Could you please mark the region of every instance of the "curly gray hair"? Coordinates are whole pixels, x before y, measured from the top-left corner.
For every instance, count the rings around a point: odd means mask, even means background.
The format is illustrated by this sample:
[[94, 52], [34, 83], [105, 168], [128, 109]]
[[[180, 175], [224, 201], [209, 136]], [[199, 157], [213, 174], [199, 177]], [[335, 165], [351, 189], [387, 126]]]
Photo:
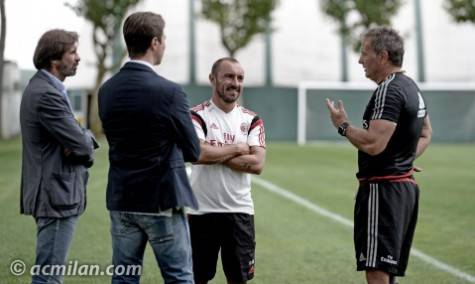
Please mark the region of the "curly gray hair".
[[371, 44], [375, 52], [378, 53], [384, 50], [386, 50], [388, 53], [390, 61], [396, 66], [401, 67], [403, 62], [404, 50], [404, 43], [403, 39], [395, 29], [388, 27], [375, 27], [366, 31], [362, 36], [362, 41], [369, 39], [371, 39]]

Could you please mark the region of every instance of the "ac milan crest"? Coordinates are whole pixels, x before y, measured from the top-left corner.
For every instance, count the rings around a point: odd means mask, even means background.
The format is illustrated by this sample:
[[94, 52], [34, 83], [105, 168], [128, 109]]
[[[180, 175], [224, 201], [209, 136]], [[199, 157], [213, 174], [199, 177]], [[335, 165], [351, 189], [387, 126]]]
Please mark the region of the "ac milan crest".
[[250, 125], [247, 123], [242, 123], [240, 127], [241, 131], [244, 135], [247, 135], [249, 130]]

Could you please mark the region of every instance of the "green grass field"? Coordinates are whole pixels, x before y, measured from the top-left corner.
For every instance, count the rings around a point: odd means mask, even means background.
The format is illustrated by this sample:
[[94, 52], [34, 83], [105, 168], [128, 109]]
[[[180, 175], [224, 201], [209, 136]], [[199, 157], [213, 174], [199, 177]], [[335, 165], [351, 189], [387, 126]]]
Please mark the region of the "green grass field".
[[[257, 242], [256, 263], [256, 276], [252, 283], [364, 283], [364, 275], [355, 271], [351, 228], [333, 221], [254, 184], [253, 195], [255, 201]], [[416, 164], [425, 170], [416, 176], [421, 189], [420, 215], [414, 245], [417, 249], [470, 275], [475, 276], [475, 144], [458, 144], [454, 145], [432, 145]], [[266, 167], [261, 177], [347, 219], [352, 219], [354, 197], [357, 185], [354, 175], [356, 168], [356, 151], [347, 144], [317, 144], [300, 147], [290, 144], [269, 143]], [[0, 283], [28, 283], [29, 276], [13, 276], [9, 271], [10, 262], [20, 258], [30, 267], [34, 262], [35, 240], [35, 226], [33, 217], [19, 215], [19, 198], [21, 151], [19, 140], [0, 141]], [[111, 254], [108, 213], [105, 208], [105, 191], [108, 165], [106, 147], [103, 141], [103, 146], [97, 153], [88, 188], [88, 208], [80, 220], [69, 256], [69, 260], [78, 260], [80, 264], [98, 264], [104, 267], [110, 264]], [[471, 283], [440, 270], [412, 255], [406, 277], [401, 279], [399, 283]], [[142, 283], [162, 283], [152, 252], [147, 247]], [[107, 283], [111, 280], [105, 276], [66, 277], [66, 283]], [[220, 269], [213, 283], [226, 283]]]

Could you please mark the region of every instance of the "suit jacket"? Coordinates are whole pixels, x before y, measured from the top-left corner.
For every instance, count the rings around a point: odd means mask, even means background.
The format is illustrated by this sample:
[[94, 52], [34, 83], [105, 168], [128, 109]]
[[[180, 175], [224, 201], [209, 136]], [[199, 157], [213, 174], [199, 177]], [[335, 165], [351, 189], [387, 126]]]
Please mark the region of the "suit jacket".
[[[42, 71], [38, 71], [32, 78], [26, 88], [23, 95], [20, 108], [20, 119], [23, 149], [22, 160], [21, 193], [21, 213], [38, 217], [66, 217], [80, 214], [84, 211], [86, 203], [86, 185], [88, 178], [87, 167], [92, 166], [94, 142], [92, 134], [87, 130], [80, 127], [74, 116], [66, 98], [53, 84], [50, 78]], [[68, 155], [64, 155], [64, 148], [72, 152]]]
[[107, 189], [107, 209], [112, 210], [135, 212], [157, 212], [171, 208], [187, 206], [193, 208], [197, 208], [197, 202], [193, 193], [186, 174], [184, 161], [194, 162], [199, 158], [200, 148], [198, 139], [192, 124], [188, 102], [185, 94], [180, 86], [160, 76], [148, 66], [134, 62], [128, 62], [113, 77], [103, 84], [99, 91], [99, 112], [104, 132], [109, 144], [109, 158], [110, 164]]

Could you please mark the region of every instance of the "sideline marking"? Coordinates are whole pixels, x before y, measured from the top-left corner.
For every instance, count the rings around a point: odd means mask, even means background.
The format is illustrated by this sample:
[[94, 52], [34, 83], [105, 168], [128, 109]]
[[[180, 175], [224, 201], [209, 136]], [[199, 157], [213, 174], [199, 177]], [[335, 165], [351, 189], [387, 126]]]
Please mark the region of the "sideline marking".
[[[281, 196], [307, 208], [312, 211], [348, 227], [353, 227], [353, 222], [338, 214], [334, 213], [315, 204], [306, 199], [295, 194], [266, 180], [263, 179], [256, 176], [252, 176], [252, 182], [271, 192]], [[415, 248], [411, 248], [411, 254], [418, 258], [442, 271], [446, 272], [471, 283], [475, 283], [475, 277], [458, 269], [432, 257]]]

